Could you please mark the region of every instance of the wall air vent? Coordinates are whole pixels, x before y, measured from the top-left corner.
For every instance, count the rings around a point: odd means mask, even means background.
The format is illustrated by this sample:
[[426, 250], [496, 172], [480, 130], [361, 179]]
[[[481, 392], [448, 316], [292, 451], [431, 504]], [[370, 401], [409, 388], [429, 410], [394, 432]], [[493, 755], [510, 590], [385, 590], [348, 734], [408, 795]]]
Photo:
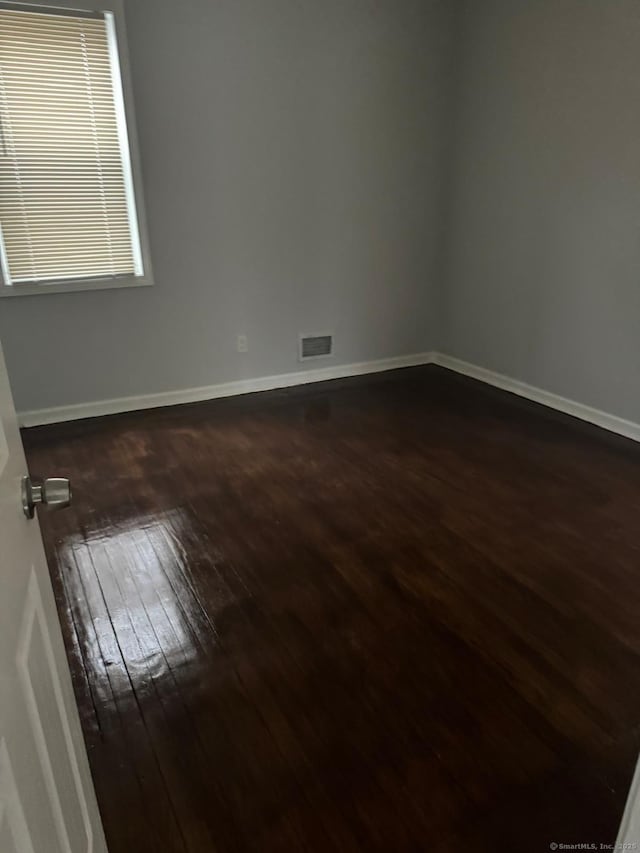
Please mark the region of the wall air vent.
[[313, 336], [301, 335], [299, 343], [299, 357], [301, 361], [311, 359], [330, 356], [333, 350], [332, 334], [323, 334]]

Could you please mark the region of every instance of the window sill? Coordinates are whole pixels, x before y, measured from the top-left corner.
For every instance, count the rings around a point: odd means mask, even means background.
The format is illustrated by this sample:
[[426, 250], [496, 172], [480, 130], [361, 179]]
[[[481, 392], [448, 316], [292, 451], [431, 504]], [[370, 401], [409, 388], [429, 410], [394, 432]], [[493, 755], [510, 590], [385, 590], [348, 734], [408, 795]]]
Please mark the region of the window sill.
[[112, 289], [127, 289], [154, 285], [150, 276], [128, 276], [117, 279], [80, 279], [52, 282], [29, 283], [0, 286], [0, 297], [14, 297], [49, 294]]

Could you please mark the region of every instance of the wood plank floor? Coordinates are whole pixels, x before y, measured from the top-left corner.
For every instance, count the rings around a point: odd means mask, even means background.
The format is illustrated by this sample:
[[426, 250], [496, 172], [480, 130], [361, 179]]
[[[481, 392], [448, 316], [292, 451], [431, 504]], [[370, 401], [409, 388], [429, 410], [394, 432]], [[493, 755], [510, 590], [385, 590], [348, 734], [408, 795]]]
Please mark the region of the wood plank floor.
[[614, 840], [640, 743], [640, 446], [436, 367], [427, 367], [298, 389], [24, 431], [31, 475], [69, 475], [75, 489], [72, 509], [40, 516], [97, 793], [111, 853], [230, 851], [397, 851], [541, 853], [552, 843], [608, 843]]

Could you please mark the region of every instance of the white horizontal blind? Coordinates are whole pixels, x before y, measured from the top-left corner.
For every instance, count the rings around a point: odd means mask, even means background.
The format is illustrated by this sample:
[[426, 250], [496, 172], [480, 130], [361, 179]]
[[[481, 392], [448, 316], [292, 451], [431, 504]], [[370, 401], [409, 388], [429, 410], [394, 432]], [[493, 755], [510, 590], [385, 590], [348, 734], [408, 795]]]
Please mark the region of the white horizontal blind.
[[18, 11], [0, 8], [0, 224], [4, 274], [8, 284], [142, 274], [132, 187], [128, 167], [128, 153], [118, 70], [113, 68], [114, 54], [109, 21], [106, 16]]

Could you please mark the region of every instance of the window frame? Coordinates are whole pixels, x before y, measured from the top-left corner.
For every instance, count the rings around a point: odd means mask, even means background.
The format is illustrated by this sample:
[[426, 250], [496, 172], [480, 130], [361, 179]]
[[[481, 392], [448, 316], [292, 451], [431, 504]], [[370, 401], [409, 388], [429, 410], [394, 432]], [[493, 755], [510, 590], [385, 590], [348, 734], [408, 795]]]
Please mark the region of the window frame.
[[132, 274], [115, 277], [95, 277], [64, 279], [13, 284], [6, 281], [0, 263], [0, 297], [16, 297], [28, 295], [78, 292], [150, 286], [154, 284], [150, 254], [138, 141], [128, 54], [123, 0], [0, 0], [0, 9], [39, 11], [56, 10], [62, 13], [85, 12], [110, 13], [113, 18], [128, 142], [131, 179], [135, 204], [140, 251], [143, 273], [139, 276]]

